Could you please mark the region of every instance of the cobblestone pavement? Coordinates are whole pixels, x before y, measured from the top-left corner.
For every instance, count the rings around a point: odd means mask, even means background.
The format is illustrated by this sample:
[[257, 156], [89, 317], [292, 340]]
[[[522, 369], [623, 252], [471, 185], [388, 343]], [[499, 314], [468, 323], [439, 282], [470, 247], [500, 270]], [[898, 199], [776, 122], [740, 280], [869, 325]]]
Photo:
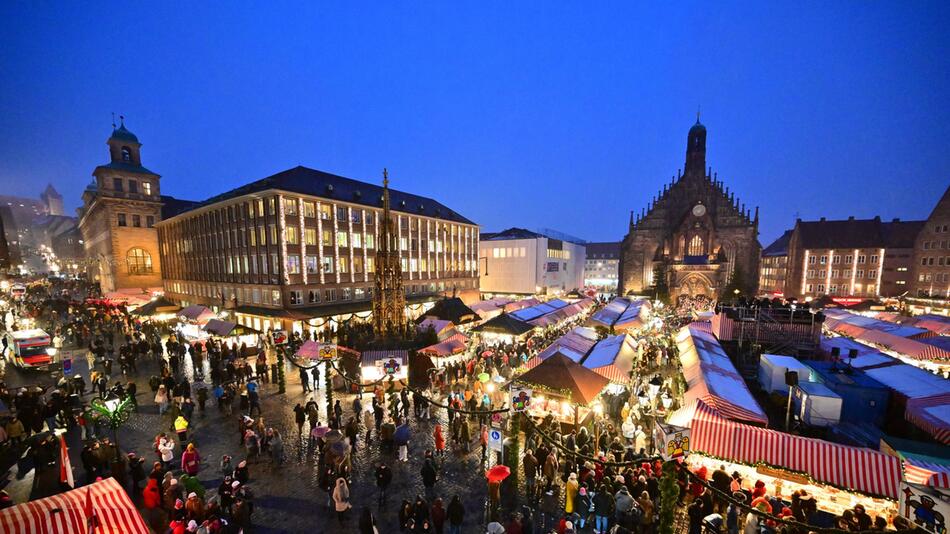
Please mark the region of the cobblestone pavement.
[[[353, 458], [351, 501], [354, 507], [342, 527], [329, 507], [327, 494], [318, 486], [317, 455], [297, 432], [292, 409], [297, 402], [304, 404], [311, 396], [303, 394], [296, 370], [292, 366], [286, 371], [287, 393], [278, 395], [276, 384], [263, 385], [261, 401], [266, 425], [278, 429], [284, 438], [287, 461], [279, 468], [267, 457], [250, 462], [250, 485], [255, 495], [253, 520], [255, 533], [324, 532], [356, 532], [359, 515], [364, 507], [369, 506], [376, 517], [381, 533], [398, 532], [397, 511], [403, 499], [412, 500], [425, 492], [420, 476], [424, 450], [434, 448], [432, 436], [433, 422], [411, 420], [412, 436], [408, 463], [396, 462], [394, 453], [380, 452], [377, 446], [366, 447], [361, 435], [358, 449]], [[205, 413], [195, 412], [194, 422], [188, 433], [190, 440], [195, 442], [202, 456], [201, 469], [198, 478], [209, 491], [205, 497], [213, 496], [223, 477], [217, 466], [223, 454], [233, 455], [235, 463], [244, 457], [244, 448], [239, 445], [238, 416], [226, 417], [219, 413], [212, 398]], [[446, 507], [454, 493], [460, 496], [466, 509], [465, 532], [484, 532], [482, 520], [487, 491], [479, 447], [475, 446], [470, 454], [453, 451], [450, 443], [434, 494], [444, 499]], [[123, 451], [133, 451], [145, 457], [148, 465], [155, 459], [151, 444], [157, 432], [171, 430], [169, 416], [160, 416], [147, 382], [150, 375], [157, 374], [158, 362], [141, 361], [137, 375], [130, 377], [137, 382], [140, 409], [120, 431], [119, 438]], [[393, 482], [390, 487], [388, 505], [378, 508], [374, 475], [375, 465], [382, 460], [393, 469]], [[8, 368], [6, 378], [9, 387], [52, 382], [48, 373], [25, 372]], [[84, 478], [79, 455], [81, 447], [77, 430], [72, 430], [68, 437], [77, 483]], [[11, 486], [17, 503], [25, 500], [30, 478]], [[84, 351], [75, 351], [74, 368], [88, 378]], [[334, 392], [344, 408], [344, 422], [351, 414], [352, 396]], [[322, 410], [324, 404], [324, 392], [320, 389], [316, 399]], [[445, 410], [435, 410], [446, 427]], [[180, 457], [180, 446], [176, 448], [176, 462]], [[370, 402], [369, 396], [364, 396], [365, 404]]]

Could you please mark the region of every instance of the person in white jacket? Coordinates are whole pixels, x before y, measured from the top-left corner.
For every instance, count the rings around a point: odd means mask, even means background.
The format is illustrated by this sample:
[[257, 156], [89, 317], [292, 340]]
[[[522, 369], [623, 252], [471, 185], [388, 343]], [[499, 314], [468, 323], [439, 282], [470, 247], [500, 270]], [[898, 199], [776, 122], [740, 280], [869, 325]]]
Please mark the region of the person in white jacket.
[[174, 457], [173, 451], [176, 443], [166, 437], [162, 437], [159, 442], [158, 449], [165, 470], [171, 470], [171, 463]]

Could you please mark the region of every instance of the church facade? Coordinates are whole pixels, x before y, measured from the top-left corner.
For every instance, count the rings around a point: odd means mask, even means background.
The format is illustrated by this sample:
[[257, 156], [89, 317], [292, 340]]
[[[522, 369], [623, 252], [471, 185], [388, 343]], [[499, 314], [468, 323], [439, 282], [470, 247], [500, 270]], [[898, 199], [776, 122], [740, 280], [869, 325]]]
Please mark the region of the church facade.
[[631, 213], [628, 232], [621, 245], [620, 276], [619, 292], [636, 294], [648, 292], [659, 283], [665, 282], [673, 302], [683, 296], [696, 297], [702, 295], [714, 301], [733, 277], [745, 295], [755, 294], [761, 246], [758, 241], [758, 207], [753, 211], [746, 208], [706, 165], [706, 128], [698, 121], [688, 131], [685, 171], [664, 187], [648, 206], [638, 214]]

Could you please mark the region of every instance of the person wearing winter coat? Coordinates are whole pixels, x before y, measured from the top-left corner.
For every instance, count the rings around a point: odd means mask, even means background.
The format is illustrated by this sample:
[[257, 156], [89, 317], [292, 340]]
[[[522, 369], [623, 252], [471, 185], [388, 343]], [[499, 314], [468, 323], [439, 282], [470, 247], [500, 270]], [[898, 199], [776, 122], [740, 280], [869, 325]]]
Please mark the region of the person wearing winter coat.
[[430, 452], [427, 452], [427, 456], [421, 470], [421, 474], [427, 497], [431, 497], [432, 495], [434, 486], [437, 480], [437, 471]]
[[433, 437], [435, 445], [435, 452], [439, 455], [444, 458], [445, 450], [445, 439], [444, 437], [441, 423], [436, 423], [433, 433]]
[[595, 524], [594, 531], [601, 533], [607, 532], [609, 525], [609, 518], [612, 514], [614, 503], [614, 498], [609, 494], [606, 486], [602, 484], [593, 497], [594, 512], [595, 518]]
[[557, 485], [553, 485], [543, 493], [541, 497], [541, 530], [546, 532], [553, 528], [561, 515], [559, 488]]
[[200, 466], [200, 455], [193, 443], [189, 443], [181, 458], [181, 469], [190, 476], [197, 476]]
[[171, 462], [174, 456], [173, 452], [175, 445], [174, 441], [162, 436], [159, 440], [157, 448], [160, 455], [163, 466], [166, 471], [171, 470]]
[[350, 500], [350, 492], [346, 480], [342, 477], [337, 479], [332, 496], [339, 523], [342, 525], [344, 521], [346, 513], [351, 507]]
[[380, 534], [376, 524], [376, 521], [369, 507], [364, 507], [359, 523], [359, 534]]
[[582, 486], [579, 489], [574, 501], [574, 513], [578, 516], [577, 525], [581, 530], [585, 527], [587, 519], [590, 514], [592, 502], [587, 490], [587, 488]]
[[144, 507], [147, 509], [151, 509], [158, 508], [161, 504], [161, 492], [158, 485], [158, 480], [149, 477], [148, 483], [143, 491], [143, 497]]
[[652, 532], [652, 527], [654, 520], [654, 512], [655, 506], [647, 491], [643, 491], [637, 502], [642, 512], [640, 523], [641, 527], [643, 533], [647, 533]]
[[446, 519], [446, 511], [443, 506], [443, 502], [441, 498], [436, 498], [432, 505], [430, 516], [431, 521], [435, 534], [443, 534], [444, 530], [444, 526]]
[[155, 403], [159, 406], [159, 415], [163, 415], [167, 411], [168, 407], [169, 399], [167, 391], [165, 385], [160, 385], [158, 389], [154, 398]]
[[567, 481], [565, 484], [565, 504], [564, 509], [566, 516], [574, 513], [575, 498], [579, 489], [579, 484], [577, 478], [577, 474], [572, 472], [569, 476]]
[[458, 495], [454, 495], [449, 505], [446, 512], [449, 525], [449, 534], [462, 534], [462, 526], [464, 522], [465, 510]]

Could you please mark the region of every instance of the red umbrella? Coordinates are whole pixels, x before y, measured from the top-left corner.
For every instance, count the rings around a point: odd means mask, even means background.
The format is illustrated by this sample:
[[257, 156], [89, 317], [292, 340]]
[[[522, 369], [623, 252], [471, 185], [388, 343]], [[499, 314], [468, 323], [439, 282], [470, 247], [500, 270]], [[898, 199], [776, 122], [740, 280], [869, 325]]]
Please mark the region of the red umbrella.
[[486, 472], [486, 476], [489, 482], [500, 482], [509, 476], [511, 472], [508, 466], [499, 464], [493, 467]]

